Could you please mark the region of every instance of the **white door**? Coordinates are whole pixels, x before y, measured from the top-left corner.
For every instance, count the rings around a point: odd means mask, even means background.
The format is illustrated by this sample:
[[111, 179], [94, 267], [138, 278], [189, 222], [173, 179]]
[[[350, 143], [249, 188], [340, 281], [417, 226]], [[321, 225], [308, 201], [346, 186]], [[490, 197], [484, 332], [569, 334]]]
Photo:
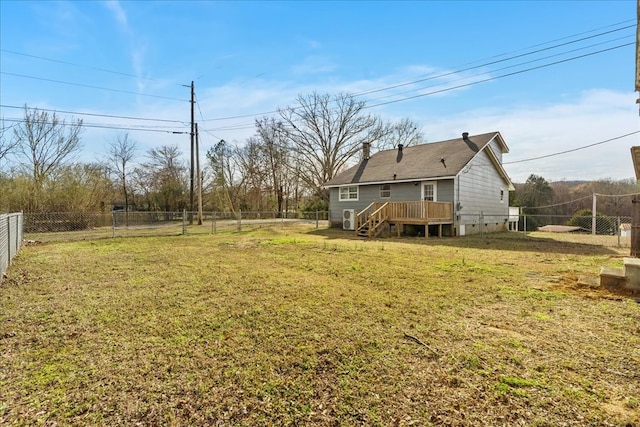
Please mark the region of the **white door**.
[[437, 190], [436, 183], [432, 182], [433, 183], [423, 183], [422, 190], [422, 200], [429, 201], [435, 201], [437, 200], [437, 196], [436, 192]]

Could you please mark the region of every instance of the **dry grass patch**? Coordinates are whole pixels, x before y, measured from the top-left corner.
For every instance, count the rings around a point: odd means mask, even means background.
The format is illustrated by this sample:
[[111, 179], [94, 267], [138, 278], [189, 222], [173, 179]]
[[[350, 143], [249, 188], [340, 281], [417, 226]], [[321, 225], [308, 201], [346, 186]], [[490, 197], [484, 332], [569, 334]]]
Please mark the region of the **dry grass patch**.
[[338, 231], [305, 232], [263, 229], [256, 232], [197, 236], [153, 237], [36, 245], [22, 249], [0, 290], [0, 424], [23, 425], [474, 425], [620, 425], [640, 423], [640, 303], [599, 290], [589, 290], [614, 298], [585, 297], [584, 289], [566, 278], [597, 274], [600, 265], [614, 265], [623, 254], [603, 247], [536, 239], [485, 238], [356, 240]]

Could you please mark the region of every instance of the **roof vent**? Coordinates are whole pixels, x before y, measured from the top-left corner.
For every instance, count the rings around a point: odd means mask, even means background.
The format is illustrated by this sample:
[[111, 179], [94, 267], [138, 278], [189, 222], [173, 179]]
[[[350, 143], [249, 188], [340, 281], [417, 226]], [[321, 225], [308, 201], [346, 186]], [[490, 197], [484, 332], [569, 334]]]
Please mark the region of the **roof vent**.
[[400, 153], [403, 149], [403, 144], [398, 144], [398, 151], [400, 151]]
[[468, 140], [469, 133], [467, 132], [463, 132], [462, 134], [462, 138], [466, 140], [467, 138]]

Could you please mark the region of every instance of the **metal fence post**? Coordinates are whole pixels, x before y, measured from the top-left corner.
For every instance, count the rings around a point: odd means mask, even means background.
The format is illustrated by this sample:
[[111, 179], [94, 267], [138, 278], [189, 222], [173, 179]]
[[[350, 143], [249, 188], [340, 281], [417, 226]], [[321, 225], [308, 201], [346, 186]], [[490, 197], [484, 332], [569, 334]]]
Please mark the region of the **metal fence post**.
[[15, 247], [16, 251], [18, 251], [20, 247], [22, 233], [20, 232], [19, 225], [19, 216], [15, 214], [15, 236], [16, 234], [15, 243]]
[[242, 219], [242, 213], [241, 209], [238, 210], [237, 223], [237, 231], [240, 232], [241, 232], [242, 228], [241, 217]]
[[315, 220], [316, 224], [315, 228], [318, 229], [319, 227], [319, 213], [316, 209], [315, 214]]
[[11, 232], [10, 215], [7, 215], [6, 219], [7, 225], [7, 250], [8, 256], [7, 261], [7, 265], [8, 267], [11, 263], [12, 256], [11, 253]]
[[212, 234], [215, 234], [216, 232], [216, 211], [212, 212]]
[[116, 225], [115, 214], [112, 210], [112, 238], [115, 238], [115, 233]]
[[187, 213], [186, 209], [183, 209], [183, 221], [182, 234], [185, 235], [186, 235], [187, 219]]

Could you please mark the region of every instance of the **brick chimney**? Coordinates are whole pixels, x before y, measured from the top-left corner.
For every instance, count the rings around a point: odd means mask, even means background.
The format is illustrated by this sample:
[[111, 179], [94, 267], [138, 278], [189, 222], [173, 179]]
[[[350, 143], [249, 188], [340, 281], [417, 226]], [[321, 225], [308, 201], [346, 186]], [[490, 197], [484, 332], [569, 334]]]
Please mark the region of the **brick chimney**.
[[370, 158], [370, 142], [363, 142], [363, 159], [367, 160], [368, 159]]

